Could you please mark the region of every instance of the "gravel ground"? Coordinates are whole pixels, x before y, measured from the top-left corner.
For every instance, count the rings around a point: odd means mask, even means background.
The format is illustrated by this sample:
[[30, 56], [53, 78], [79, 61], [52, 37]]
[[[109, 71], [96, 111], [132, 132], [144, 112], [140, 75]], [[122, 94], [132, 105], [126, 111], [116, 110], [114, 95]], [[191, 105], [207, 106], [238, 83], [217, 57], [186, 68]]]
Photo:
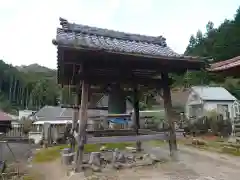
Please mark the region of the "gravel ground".
[[[162, 180], [168, 179], [173, 180], [230, 180], [239, 180], [240, 174], [239, 170], [240, 166], [238, 166], [233, 158], [223, 159], [221, 154], [214, 153], [202, 154], [201, 151], [190, 148], [183, 146], [181, 151], [181, 147], [179, 147], [178, 158], [176, 162], [170, 162], [163, 168], [158, 169], [161, 171], [164, 169], [163, 174], [164, 175]], [[147, 151], [154, 153], [154, 154], [164, 156], [168, 154], [166, 146], [165, 148], [152, 148], [154, 149], [147, 148]]]
[[180, 146], [179, 149], [177, 160], [170, 160], [169, 155], [168, 147], [151, 147], [146, 144], [143, 144], [143, 147], [147, 153], [151, 153], [160, 158], [168, 159], [168, 161], [152, 166], [133, 168], [126, 169], [117, 171], [110, 169], [104, 169], [103, 172], [96, 175], [91, 175], [87, 178], [83, 178], [83, 173], [75, 174], [71, 177], [64, 177], [64, 171], [59, 161], [44, 164], [40, 164], [35, 167], [37, 170], [41, 169], [41, 172], [45, 174], [47, 179], [51, 180], [55, 179], [68, 180], [82, 179], [97, 180], [125, 180], [129, 179], [134, 180], [150, 180], [148, 179], [157, 180], [239, 180], [240, 174], [240, 163], [239, 163], [240, 158], [235, 158], [225, 155], [204, 151], [204, 152], [190, 147], [184, 146]]

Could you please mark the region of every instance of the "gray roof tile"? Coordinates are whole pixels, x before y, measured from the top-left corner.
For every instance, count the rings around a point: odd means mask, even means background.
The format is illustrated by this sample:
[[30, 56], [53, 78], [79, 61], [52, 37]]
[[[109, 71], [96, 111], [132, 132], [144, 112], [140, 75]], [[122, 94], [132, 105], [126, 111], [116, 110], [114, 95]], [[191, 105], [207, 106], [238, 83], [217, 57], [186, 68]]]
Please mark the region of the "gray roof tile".
[[167, 56], [182, 57], [176, 53], [167, 46], [165, 38], [161, 36], [157, 37], [140, 35], [136, 34], [132, 34], [110, 30], [100, 28], [92, 27], [70, 23], [67, 20], [60, 18], [60, 20], [62, 27], [57, 29], [57, 34], [56, 41], [59, 45], [76, 47], [96, 49], [99, 50], [106, 50], [116, 52], [129, 53], [147, 55], [163, 56]]
[[[62, 108], [58, 106], [45, 106], [39, 110], [34, 116], [36, 119], [37, 120], [43, 120], [41, 121], [48, 120], [67, 120], [71, 119], [73, 114], [73, 110], [71, 109], [66, 108]], [[87, 111], [88, 117], [92, 117], [96, 116], [105, 115], [107, 114], [107, 110], [96, 110], [88, 109], [88, 113]]]

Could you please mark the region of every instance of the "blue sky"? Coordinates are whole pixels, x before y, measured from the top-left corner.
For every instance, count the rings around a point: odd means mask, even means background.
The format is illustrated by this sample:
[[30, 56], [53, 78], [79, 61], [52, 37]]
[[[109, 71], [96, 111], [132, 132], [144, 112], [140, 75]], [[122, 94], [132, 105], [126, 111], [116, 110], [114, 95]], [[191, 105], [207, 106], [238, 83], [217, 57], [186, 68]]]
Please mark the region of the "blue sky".
[[226, 19], [232, 19], [237, 9], [240, 4], [239, 0], [146, 0], [55, 0], [0, 0], [0, 58], [6, 62], [15, 65], [26, 65], [36, 63], [52, 68], [56, 68], [56, 49], [51, 42], [56, 35], [56, 29], [59, 24], [59, 17], [65, 18], [72, 22], [123, 31], [128, 32], [157, 36], [162, 35], [167, 39], [167, 43], [172, 49], [178, 53], [183, 53], [187, 45], [191, 34], [195, 34], [198, 29], [205, 31], [205, 26], [210, 19], [216, 27]]

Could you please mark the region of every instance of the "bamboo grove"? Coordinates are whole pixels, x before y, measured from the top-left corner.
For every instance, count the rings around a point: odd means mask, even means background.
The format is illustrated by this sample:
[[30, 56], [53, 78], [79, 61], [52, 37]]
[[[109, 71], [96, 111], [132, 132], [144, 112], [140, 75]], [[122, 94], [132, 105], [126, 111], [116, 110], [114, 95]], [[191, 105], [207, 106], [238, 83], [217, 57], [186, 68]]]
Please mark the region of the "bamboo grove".
[[38, 72], [30, 71], [26, 72], [20, 71], [16, 68], [11, 65], [6, 64], [3, 60], [0, 60], [0, 108], [5, 111], [14, 113], [18, 110], [27, 108], [36, 110], [45, 105], [53, 105], [57, 104], [59, 95], [59, 91], [58, 87], [56, 83], [56, 73], [54, 70], [50, 70], [50, 68], [48, 72]]

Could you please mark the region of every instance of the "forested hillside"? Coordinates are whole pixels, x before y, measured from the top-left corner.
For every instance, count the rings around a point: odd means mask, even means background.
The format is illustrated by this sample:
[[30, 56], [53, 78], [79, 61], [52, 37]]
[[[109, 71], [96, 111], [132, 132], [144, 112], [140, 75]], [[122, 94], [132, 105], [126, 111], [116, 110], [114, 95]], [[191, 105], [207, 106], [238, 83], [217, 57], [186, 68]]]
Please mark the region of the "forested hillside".
[[[232, 20], [224, 19], [222, 24], [218, 27], [214, 27], [213, 22], [209, 21], [206, 25], [206, 33], [202, 33], [201, 31], [196, 32], [195, 36], [193, 35], [190, 37], [189, 44], [186, 49], [185, 54], [186, 55], [198, 56], [209, 57], [210, 60], [211, 58], [211, 62], [216, 62], [226, 60], [240, 55], [240, 7], [234, 16]], [[184, 75], [184, 79], [182, 76], [175, 76], [176, 81], [175, 85], [179, 86], [204, 85], [222, 85], [228, 89], [232, 93], [240, 99], [240, 83], [239, 79], [231, 77], [221, 77], [220, 75], [212, 74], [203, 71], [201, 72], [188, 72]]]
[[34, 65], [35, 69], [25, 66], [26, 67], [17, 68], [7, 64], [2, 60], [0, 60], [0, 109], [1, 109], [7, 112], [15, 113], [19, 109], [29, 108], [32, 109], [37, 109], [42, 106], [46, 104], [53, 105], [57, 104], [58, 99], [59, 95], [59, 89], [56, 83], [56, 71], [43, 67], [46, 71], [45, 72], [39, 71], [39, 67], [36, 66], [36, 64]]

